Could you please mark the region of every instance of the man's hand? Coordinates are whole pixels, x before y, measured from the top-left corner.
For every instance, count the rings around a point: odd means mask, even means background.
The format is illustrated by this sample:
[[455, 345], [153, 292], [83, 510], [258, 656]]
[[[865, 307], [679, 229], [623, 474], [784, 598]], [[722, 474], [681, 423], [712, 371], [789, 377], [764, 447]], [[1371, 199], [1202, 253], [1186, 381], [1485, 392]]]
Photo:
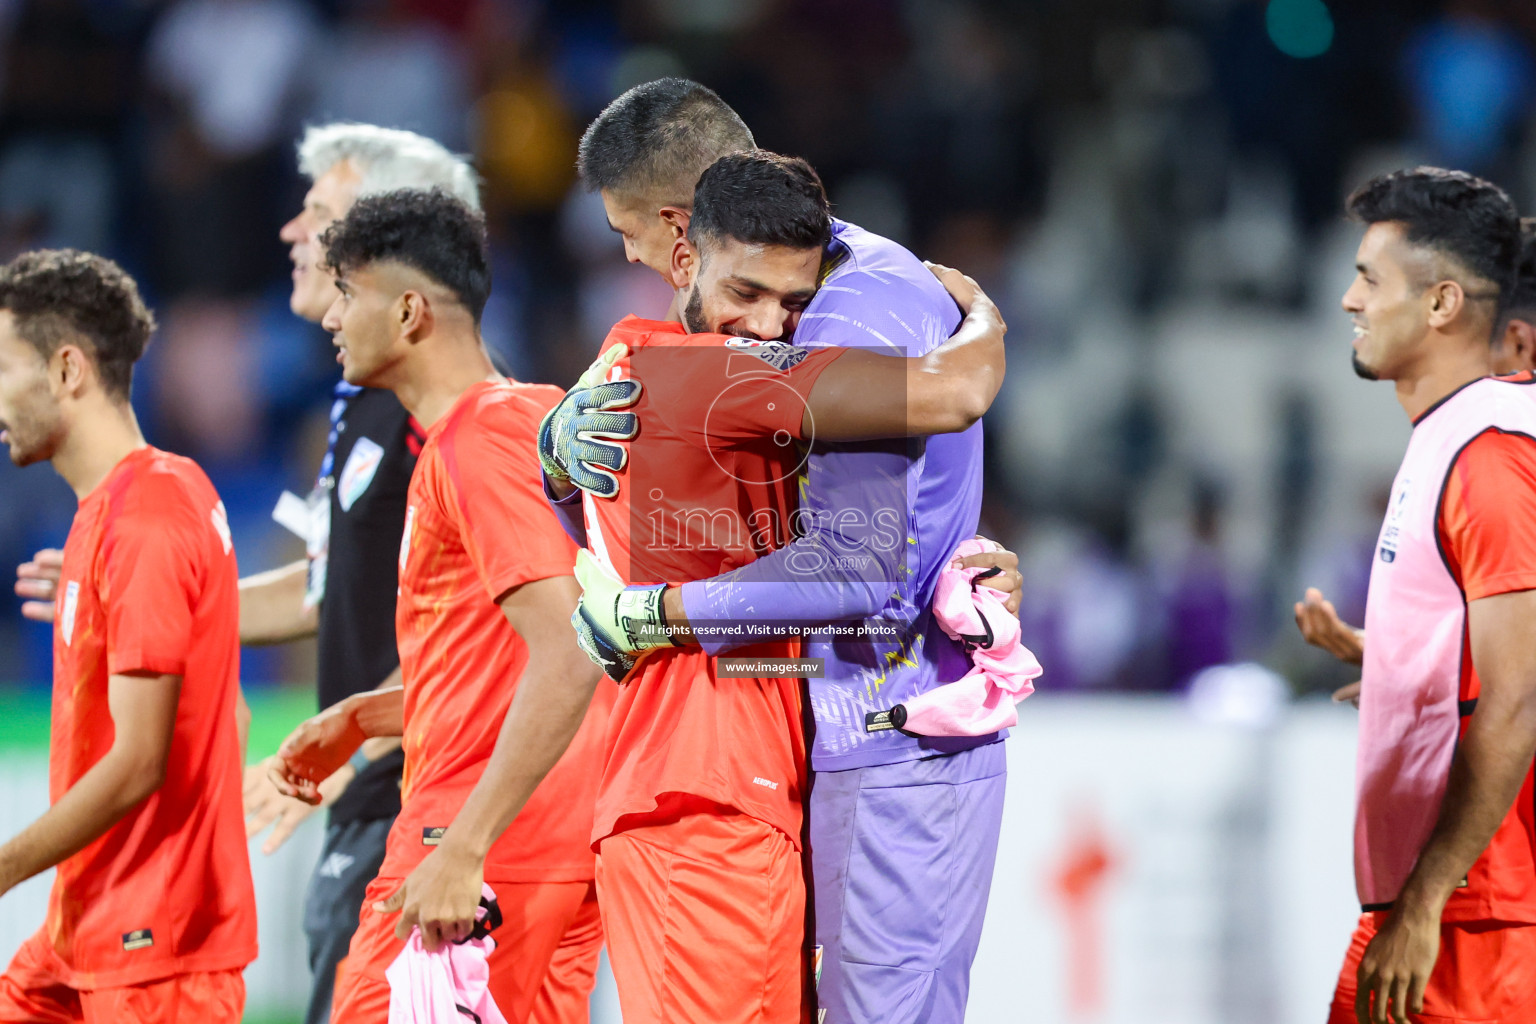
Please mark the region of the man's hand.
[[613, 498], [619, 491], [616, 473], [627, 463], [628, 447], [614, 442], [632, 440], [638, 432], [639, 422], [634, 413], [613, 411], [634, 405], [642, 390], [639, 380], [604, 381], [609, 369], [628, 352], [627, 345], [616, 344], [604, 352], [582, 375], [557, 406], [546, 415], [540, 425], [537, 443], [541, 466], [553, 485], [573, 485], [598, 497]]
[[581, 650], [614, 680], [622, 681], [644, 652], [659, 647], [674, 646], [665, 628], [666, 619], [663, 606], [666, 584], [627, 586], [607, 573], [586, 549], [578, 551], [575, 575], [584, 592], [571, 619]]
[[995, 542], [978, 535], [978, 539], [990, 545], [991, 550], [953, 560], [952, 565], [956, 568], [999, 568], [1003, 572], [977, 581], [982, 585], [1005, 594], [1005, 606], [1011, 614], [1018, 615], [1022, 594], [1022, 576], [1018, 569], [1018, 556]]
[[318, 786], [344, 765], [368, 737], [352, 714], [353, 700], [349, 698], [303, 722], [286, 738], [275, 755], [266, 762], [268, 777], [280, 795], [298, 799], [309, 805], [319, 805], [324, 797]]
[[311, 804], [280, 792], [269, 775], [276, 760], [275, 756], [245, 767], [243, 796], [248, 840], [270, 825], [274, 826], [262, 847], [262, 853], [269, 855], [275, 853], [291, 836], [300, 824], [318, 808], [331, 806], [351, 783], [356, 773], [349, 765], [344, 765], [318, 784], [319, 804]]
[[461, 941], [472, 934], [483, 886], [483, 861], [466, 852], [459, 851], [445, 835], [442, 845], [428, 855], [385, 902], [374, 903], [373, 910], [380, 913], [402, 912], [395, 929], [398, 939], [408, 939], [412, 927], [420, 927], [424, 948], [431, 953], [448, 943]]
[[1441, 939], [1440, 912], [1400, 913], [1394, 910], [1365, 950], [1357, 974], [1356, 1016], [1358, 1024], [1409, 1024], [1409, 1013], [1422, 1013], [1424, 992], [1439, 954]]
[[974, 313], [995, 319], [1004, 332], [1007, 327], [999, 310], [974, 279], [955, 269], [924, 260], [924, 265], [936, 276], [954, 300], [964, 315], [970, 316]]
[[1326, 600], [1317, 588], [1308, 588], [1303, 601], [1295, 604], [1294, 613], [1298, 627], [1307, 642], [1328, 652], [1343, 662], [1356, 665], [1363, 664], [1365, 630], [1349, 626], [1340, 619], [1333, 604]]
[[54, 621], [57, 587], [62, 574], [63, 552], [57, 549], [43, 549], [34, 554], [32, 560], [18, 566], [15, 593], [25, 599], [21, 609], [22, 616], [36, 622], [50, 623]]

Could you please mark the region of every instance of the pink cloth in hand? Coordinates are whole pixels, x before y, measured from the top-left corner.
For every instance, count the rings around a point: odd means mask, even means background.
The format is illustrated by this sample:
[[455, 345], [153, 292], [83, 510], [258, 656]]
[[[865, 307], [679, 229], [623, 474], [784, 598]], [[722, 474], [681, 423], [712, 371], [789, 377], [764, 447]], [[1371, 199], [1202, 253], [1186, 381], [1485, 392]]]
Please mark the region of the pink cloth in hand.
[[[388, 1024], [491, 1024], [508, 1024], [489, 992], [489, 967], [487, 958], [495, 947], [495, 941], [489, 937], [469, 939], [461, 943], [448, 943], [435, 952], [425, 951], [419, 928], [413, 928], [404, 949], [385, 971], [391, 989]], [[494, 891], [483, 883], [483, 898], [494, 903]], [[482, 905], [476, 919], [484, 919], [487, 910]]]
[[[974, 668], [959, 680], [940, 686], [903, 703], [907, 718], [901, 728], [906, 732], [932, 736], [983, 736], [1017, 724], [1016, 702], [1033, 692], [1032, 680], [1044, 671], [1035, 657], [1022, 643], [1019, 618], [1007, 610], [1002, 594], [972, 580], [986, 570], [979, 568], [957, 568], [952, 565], [941, 571], [932, 605], [936, 621], [948, 636], [967, 643]], [[960, 544], [951, 561], [991, 549], [985, 541], [973, 539]]]

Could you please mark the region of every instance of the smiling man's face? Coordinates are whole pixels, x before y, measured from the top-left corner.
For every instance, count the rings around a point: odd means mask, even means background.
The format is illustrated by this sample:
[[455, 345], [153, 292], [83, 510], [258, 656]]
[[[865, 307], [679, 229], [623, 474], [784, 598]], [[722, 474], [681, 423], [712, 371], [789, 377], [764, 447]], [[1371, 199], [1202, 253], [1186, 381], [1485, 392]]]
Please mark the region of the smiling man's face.
[[1424, 281], [1433, 276], [1432, 259], [1407, 242], [1402, 224], [1394, 222], [1378, 222], [1368, 226], [1357, 251], [1356, 275], [1341, 304], [1351, 318], [1354, 330], [1352, 362], [1358, 375], [1367, 379], [1396, 380], [1417, 358], [1428, 335], [1430, 298]]
[[801, 315], [817, 291], [822, 258], [822, 248], [796, 249], [788, 246], [751, 244], [729, 238], [704, 241], [699, 249], [686, 239], [679, 240], [674, 255], [674, 283], [681, 289], [682, 319], [689, 332], [718, 333], [762, 340], [791, 339]]
[[345, 215], [356, 200], [361, 176], [351, 161], [342, 161], [317, 178], [306, 195], [302, 211], [282, 227], [279, 237], [290, 246], [290, 259], [293, 263], [290, 308], [297, 315], [312, 322], [320, 322], [336, 297], [331, 275], [324, 265], [323, 252], [318, 239], [332, 223]]

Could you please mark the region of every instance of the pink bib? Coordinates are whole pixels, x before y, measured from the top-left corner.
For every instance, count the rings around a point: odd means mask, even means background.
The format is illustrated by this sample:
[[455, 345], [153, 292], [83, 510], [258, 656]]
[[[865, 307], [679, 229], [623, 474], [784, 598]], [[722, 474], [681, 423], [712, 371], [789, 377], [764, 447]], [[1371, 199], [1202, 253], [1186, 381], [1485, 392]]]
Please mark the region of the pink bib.
[[1440, 551], [1437, 526], [1447, 479], [1461, 451], [1479, 435], [1493, 428], [1536, 436], [1536, 385], [1486, 378], [1463, 387], [1418, 419], [1393, 486], [1390, 502], [1373, 557], [1365, 624], [1367, 637], [1360, 704], [1354, 868], [1361, 905], [1376, 908], [1396, 899], [1439, 815], [1459, 728], [1458, 703], [1466, 612], [1465, 598]]

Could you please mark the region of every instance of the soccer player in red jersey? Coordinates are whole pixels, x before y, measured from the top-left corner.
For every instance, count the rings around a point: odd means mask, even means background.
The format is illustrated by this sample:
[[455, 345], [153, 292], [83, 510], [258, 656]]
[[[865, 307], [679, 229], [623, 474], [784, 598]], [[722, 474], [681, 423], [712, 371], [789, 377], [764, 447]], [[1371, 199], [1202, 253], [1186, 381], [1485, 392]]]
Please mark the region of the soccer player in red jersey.
[[241, 808], [240, 754], [235, 715], [239, 663], [237, 570], [223, 504], [196, 464], [145, 445], [129, 402], [133, 366], [143, 352], [155, 325], [132, 280], [110, 260], [65, 249], [24, 254], [0, 270], [0, 437], [18, 466], [49, 460], [81, 501], [64, 550], [54, 652], [49, 811], [0, 848], [0, 894], [51, 866], [57, 868], [45, 926], [23, 945], [0, 980], [0, 1022], [167, 1022], [238, 1024], [244, 1005], [243, 969], [256, 955], [255, 907]]
[[[805, 889], [801, 856], [802, 809], [808, 778], [801, 685], [794, 669], [730, 679], [703, 650], [667, 647], [640, 661], [625, 679], [610, 727], [610, 745], [592, 838], [598, 849], [598, 887], [609, 952], [626, 1021], [796, 1022], [803, 1019]], [[703, 577], [744, 565], [789, 540], [800, 455], [785, 439], [800, 436], [806, 394], [842, 349], [810, 353], [771, 341], [786, 334], [816, 288], [831, 219], [820, 183], [805, 162], [755, 152], [721, 160], [701, 177], [697, 202], [726, 204], [725, 190], [740, 200], [730, 226], [755, 225], [745, 237], [697, 238], [694, 243], [769, 293], [754, 322], [760, 344], [712, 335], [689, 335], [681, 324], [628, 319], [615, 327], [606, 344], [628, 349], [616, 372], [647, 382], [637, 404], [646, 426], [633, 443], [624, 486], [616, 499], [587, 501], [587, 538], [596, 559], [578, 573], [587, 587], [600, 587], [599, 565], [627, 583]], [[741, 650], [744, 657], [792, 658], [802, 653], [799, 640], [777, 640]], [[778, 416], [781, 441], [758, 427], [764, 416]], [[696, 252], [683, 243], [689, 274], [697, 270]], [[703, 288], [688, 293], [702, 305]]]
[[[540, 419], [562, 396], [557, 388], [511, 382], [495, 373], [477, 329], [490, 284], [483, 218], [443, 192], [406, 190], [363, 198], [322, 238], [340, 293], [326, 316], [348, 382], [391, 389], [427, 432], [408, 496], [396, 621], [404, 687], [350, 697], [300, 727], [278, 751], [279, 787], [293, 795], [310, 793], [369, 736], [402, 735], [406, 761], [400, 811], [347, 956], [339, 967], [332, 1019], [337, 1024], [384, 1023], [390, 1011], [386, 970], [416, 926], [429, 950], [469, 935], [484, 881], [494, 889], [504, 917], [490, 961], [492, 994], [506, 1019], [517, 1024], [558, 1003], [539, 999], [555, 950], [568, 930], [577, 927], [595, 870], [590, 837], [611, 683], [592, 699], [601, 674], [579, 650], [568, 624], [579, 594], [571, 572], [576, 551], [544, 499], [534, 437]], [[544, 737], [544, 745], [507, 742], [519, 734]]]
[[1391, 380], [1414, 427], [1373, 558], [1366, 619], [1370, 642], [1336, 643], [1340, 654], [1363, 657], [1354, 872], [1363, 910], [1339, 975], [1329, 1024], [1420, 1021], [1510, 1024], [1536, 1019], [1536, 839], [1532, 763], [1536, 753], [1536, 662], [1525, 639], [1536, 605], [1536, 382], [1530, 373], [1490, 378], [1490, 343], [1514, 292], [1520, 231], [1508, 196], [1493, 184], [1456, 172], [1422, 168], [1374, 178], [1350, 198], [1349, 211], [1367, 225], [1344, 306], [1355, 322], [1354, 365], [1362, 378]]
[[[1522, 218], [1521, 223], [1521, 255], [1514, 287], [1500, 325], [1494, 329], [1490, 357], [1490, 370], [1494, 375], [1505, 376], [1536, 369], [1536, 218]], [[1364, 630], [1345, 623], [1332, 603], [1317, 588], [1308, 588], [1302, 601], [1295, 603], [1294, 612], [1298, 626], [1306, 642], [1326, 651], [1347, 664], [1361, 665], [1364, 657]], [[1358, 681], [1339, 689], [1334, 695], [1334, 701], [1358, 703], [1360, 685]]]

